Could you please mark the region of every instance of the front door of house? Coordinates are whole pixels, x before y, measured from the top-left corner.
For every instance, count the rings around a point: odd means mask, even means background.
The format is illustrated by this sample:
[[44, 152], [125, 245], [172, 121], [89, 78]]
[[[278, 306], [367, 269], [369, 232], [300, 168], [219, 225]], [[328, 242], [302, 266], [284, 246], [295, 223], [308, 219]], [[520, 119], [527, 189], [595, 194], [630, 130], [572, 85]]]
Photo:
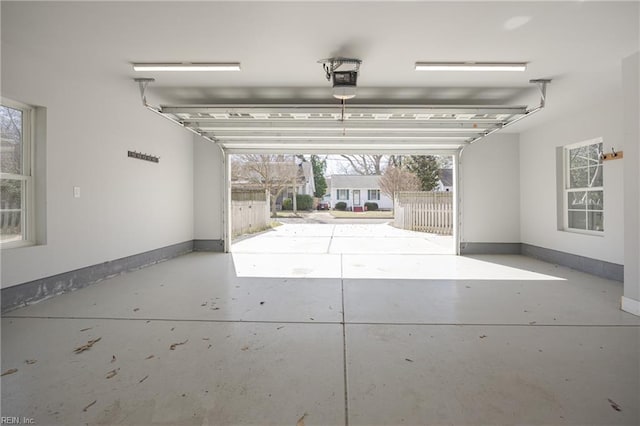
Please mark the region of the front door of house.
[[353, 205], [356, 206], [360, 206], [360, 190], [353, 190]]

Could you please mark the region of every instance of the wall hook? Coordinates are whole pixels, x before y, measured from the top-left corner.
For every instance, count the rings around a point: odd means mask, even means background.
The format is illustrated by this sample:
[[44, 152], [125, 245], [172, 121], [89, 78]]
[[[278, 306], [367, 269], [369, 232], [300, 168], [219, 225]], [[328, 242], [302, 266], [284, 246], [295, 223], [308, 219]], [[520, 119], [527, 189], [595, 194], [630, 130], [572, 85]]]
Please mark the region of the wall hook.
[[622, 159], [623, 157], [623, 151], [616, 151], [612, 146], [611, 151], [611, 153], [602, 153], [600, 158], [604, 161]]
[[147, 161], [155, 163], [159, 163], [160, 156], [155, 156], [145, 153], [134, 151], [128, 151], [128, 157]]

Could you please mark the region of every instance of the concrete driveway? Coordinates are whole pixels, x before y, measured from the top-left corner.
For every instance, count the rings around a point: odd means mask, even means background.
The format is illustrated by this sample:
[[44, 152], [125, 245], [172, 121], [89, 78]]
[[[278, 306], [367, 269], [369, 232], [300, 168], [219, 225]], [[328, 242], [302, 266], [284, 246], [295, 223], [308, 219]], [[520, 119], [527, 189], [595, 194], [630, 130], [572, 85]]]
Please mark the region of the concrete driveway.
[[244, 239], [233, 244], [231, 249], [232, 253], [299, 254], [454, 254], [453, 237], [403, 230], [392, 227], [385, 221], [381, 223], [344, 223], [344, 219], [334, 219], [340, 222], [335, 224], [309, 223], [286, 223], [270, 231]]

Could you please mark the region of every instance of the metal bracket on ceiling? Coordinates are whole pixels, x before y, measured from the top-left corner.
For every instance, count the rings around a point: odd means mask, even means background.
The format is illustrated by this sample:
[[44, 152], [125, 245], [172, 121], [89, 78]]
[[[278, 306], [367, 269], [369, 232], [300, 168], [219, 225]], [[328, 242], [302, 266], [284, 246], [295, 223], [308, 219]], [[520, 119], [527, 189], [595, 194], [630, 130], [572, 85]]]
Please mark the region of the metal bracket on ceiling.
[[[551, 79], [533, 79], [528, 82], [530, 83], [537, 84], [541, 97], [539, 106], [531, 109], [527, 109], [525, 113], [511, 120], [501, 124], [496, 128], [492, 130], [487, 132], [483, 135], [477, 137], [467, 142], [468, 145], [472, 144], [485, 137], [489, 135], [507, 127], [541, 110], [545, 107], [546, 101], [546, 89], [547, 85], [551, 82]], [[464, 149], [464, 145], [461, 149], [460, 154]]]
[[533, 79], [528, 82], [536, 84], [540, 93], [541, 98], [539, 108], [544, 108], [546, 100], [546, 90], [547, 84], [551, 83], [551, 79]]
[[210, 137], [186, 125], [182, 122], [167, 115], [162, 112], [162, 107], [155, 107], [149, 104], [146, 99], [146, 91], [147, 87], [150, 83], [155, 82], [155, 78], [134, 78], [134, 81], [138, 83], [142, 102], [143, 106], [153, 112], [176, 124], [177, 124], [195, 134], [202, 137], [207, 140], [214, 143], [221, 149], [224, 155], [224, 150], [215, 138]]
[[145, 96], [146, 89], [149, 83], [155, 82], [155, 78], [134, 78], [134, 81], [138, 83], [140, 92], [141, 99], [144, 106], [147, 107], [149, 106], [146, 100], [146, 94]]

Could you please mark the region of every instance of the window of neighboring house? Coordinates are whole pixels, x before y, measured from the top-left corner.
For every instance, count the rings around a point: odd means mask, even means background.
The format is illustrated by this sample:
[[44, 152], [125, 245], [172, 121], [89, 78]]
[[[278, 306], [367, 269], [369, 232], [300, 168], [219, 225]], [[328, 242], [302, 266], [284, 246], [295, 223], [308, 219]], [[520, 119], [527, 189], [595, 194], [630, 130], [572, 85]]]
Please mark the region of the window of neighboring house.
[[349, 190], [347, 189], [338, 189], [337, 192], [337, 199], [340, 200], [349, 200]]
[[368, 200], [380, 200], [380, 190], [374, 189], [369, 189], [368, 192]]
[[31, 171], [31, 134], [32, 108], [3, 98], [0, 105], [1, 150], [0, 177], [0, 243], [4, 246], [16, 245], [32, 239], [32, 230], [28, 224], [32, 214], [31, 210], [33, 195], [33, 185]]
[[565, 164], [565, 195], [564, 224], [566, 230], [598, 234], [604, 232], [604, 203], [603, 170], [601, 155], [603, 151], [603, 143], [602, 138], [596, 139], [566, 146], [564, 148]]

